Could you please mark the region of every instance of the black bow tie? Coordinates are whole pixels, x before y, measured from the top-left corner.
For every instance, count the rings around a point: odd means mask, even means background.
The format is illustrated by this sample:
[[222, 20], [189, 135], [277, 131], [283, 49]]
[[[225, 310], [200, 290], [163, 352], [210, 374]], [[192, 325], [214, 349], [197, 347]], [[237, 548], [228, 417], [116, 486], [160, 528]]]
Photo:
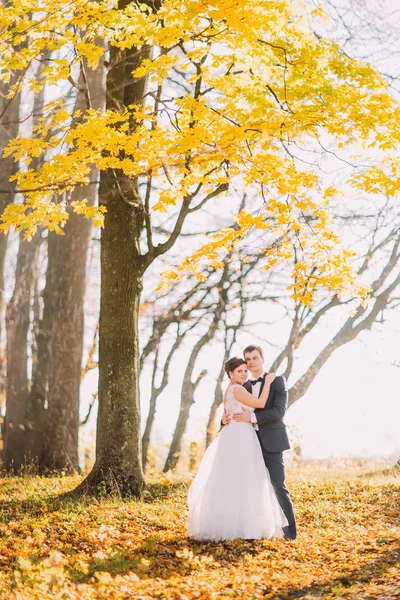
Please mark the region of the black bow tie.
[[254, 385], [258, 383], [259, 382], [263, 382], [263, 376], [258, 377], [260, 378], [254, 380], [250, 380], [252, 386], [253, 385]]

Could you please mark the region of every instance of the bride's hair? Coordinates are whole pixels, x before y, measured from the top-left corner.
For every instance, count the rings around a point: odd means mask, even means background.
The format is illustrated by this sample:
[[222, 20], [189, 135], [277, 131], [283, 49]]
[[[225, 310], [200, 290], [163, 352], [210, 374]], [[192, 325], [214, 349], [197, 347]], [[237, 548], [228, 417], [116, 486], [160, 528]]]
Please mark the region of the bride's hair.
[[224, 367], [225, 371], [229, 378], [229, 373], [232, 372], [238, 367], [243, 364], [246, 364], [246, 361], [244, 359], [237, 357], [233, 357], [231, 358], [225, 362]]

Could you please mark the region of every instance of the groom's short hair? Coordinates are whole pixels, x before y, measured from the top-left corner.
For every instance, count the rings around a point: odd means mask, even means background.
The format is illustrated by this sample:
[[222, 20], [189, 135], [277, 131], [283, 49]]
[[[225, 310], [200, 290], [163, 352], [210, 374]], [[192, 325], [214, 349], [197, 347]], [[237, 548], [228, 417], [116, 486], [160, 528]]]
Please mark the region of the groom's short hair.
[[243, 354], [244, 358], [246, 354], [254, 351], [258, 351], [259, 352], [262, 359], [264, 360], [264, 355], [263, 351], [261, 347], [256, 345], [250, 345], [246, 347], [243, 352]]

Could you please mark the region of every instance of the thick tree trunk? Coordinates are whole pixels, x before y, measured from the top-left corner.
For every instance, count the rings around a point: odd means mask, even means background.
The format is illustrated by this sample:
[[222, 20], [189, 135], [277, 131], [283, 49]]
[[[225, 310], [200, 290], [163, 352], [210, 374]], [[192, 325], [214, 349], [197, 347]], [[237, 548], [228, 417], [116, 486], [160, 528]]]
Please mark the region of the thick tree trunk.
[[27, 429], [25, 419], [25, 404], [29, 391], [27, 346], [30, 321], [31, 301], [37, 276], [38, 261], [41, 237], [36, 236], [32, 242], [24, 241], [21, 236], [16, 268], [15, 284], [13, 295], [7, 307], [6, 319], [7, 341], [7, 379], [6, 414], [4, 428], [4, 456], [6, 469], [15, 473], [19, 472], [21, 467], [25, 462], [25, 433]]
[[[91, 221], [71, 211], [64, 230], [64, 236], [49, 233], [48, 253], [50, 273], [57, 273], [57, 278], [53, 282], [51, 290], [53, 311], [53, 317], [51, 347], [51, 369], [49, 370], [47, 404], [44, 433], [44, 445], [41, 463], [42, 471], [59, 470], [70, 472], [79, 470], [78, 449], [79, 427], [79, 405], [84, 329], [84, 296], [86, 285], [86, 270], [88, 247], [92, 225]], [[99, 67], [96, 71], [85, 68], [85, 78], [80, 80], [81, 87], [88, 86], [88, 94], [78, 93], [75, 109], [83, 112], [87, 107], [87, 98], [91, 98], [91, 106], [96, 109], [103, 108], [105, 101], [105, 91], [104, 68]], [[97, 196], [97, 184], [75, 188], [69, 199], [70, 203], [87, 199], [89, 205], [94, 204]], [[93, 168], [90, 174], [90, 181], [98, 180], [98, 170]]]
[[79, 395], [83, 346], [83, 335], [84, 319], [83, 306], [86, 272], [86, 258], [91, 226], [91, 222], [78, 215], [71, 213], [65, 227], [65, 237], [49, 232], [48, 250], [50, 271], [57, 273], [57, 278], [53, 283], [51, 291], [53, 298], [53, 320], [51, 347], [51, 367], [49, 371], [47, 405], [44, 435], [44, 448], [41, 464], [41, 470], [62, 470], [71, 472], [79, 469], [78, 454], [79, 408]]
[[[120, 173], [109, 170], [101, 176], [100, 201], [107, 209], [101, 240], [101, 292], [99, 334], [99, 402], [96, 445], [96, 460], [92, 471], [77, 490], [92, 493], [116, 492], [122, 495], [139, 495], [144, 487], [141, 450], [139, 390], [139, 343], [138, 316], [143, 277], [145, 266], [141, 257], [139, 244], [144, 225], [144, 211], [136, 182]], [[150, 48], [123, 50], [110, 47], [110, 65], [107, 80], [107, 108], [121, 109], [125, 106], [143, 103], [146, 86], [146, 79], [134, 79], [131, 73], [144, 59], [150, 56]], [[132, 131], [136, 127], [132, 121]]]
[[[101, 294], [99, 340], [99, 404], [96, 446], [96, 462], [89, 476], [82, 484], [82, 488], [91, 492], [114, 491], [124, 495], [139, 495], [144, 485], [140, 447], [139, 366], [138, 317], [143, 274], [138, 257], [138, 246], [141, 218], [137, 209], [120, 199], [116, 186], [111, 183], [107, 190], [105, 183], [102, 187], [102, 198], [107, 207], [104, 229], [102, 233], [101, 258]], [[129, 191], [125, 189], [126, 197], [129, 198]]]
[[[27, 338], [31, 317], [31, 300], [37, 290], [38, 265], [41, 242], [41, 232], [36, 234], [31, 242], [26, 242], [21, 238], [16, 270], [16, 277], [14, 295], [8, 307], [7, 332], [8, 342], [7, 356], [8, 360], [7, 372], [9, 381], [7, 395], [7, 412], [17, 414], [22, 418], [19, 426], [21, 433], [23, 430], [23, 442], [18, 440], [11, 441], [13, 437], [9, 431], [10, 453], [15, 452], [19, 459], [20, 465], [22, 460], [32, 468], [33, 463], [38, 464], [37, 456], [31, 453], [32, 422], [27, 416], [27, 409], [29, 405], [30, 386], [28, 381], [27, 348], [29, 343]], [[37, 125], [42, 112], [45, 92], [43, 87], [40, 92], [34, 96], [33, 109], [33, 126]], [[42, 167], [43, 157], [33, 159], [31, 166], [34, 170]], [[46, 63], [44, 61], [39, 64], [37, 77], [40, 77], [40, 73]], [[18, 386], [22, 392], [15, 394], [15, 391]], [[12, 468], [8, 460], [7, 468]], [[22, 300], [24, 306], [18, 307]]]
[[40, 317], [41, 310], [40, 305], [41, 301], [38, 280], [34, 290], [32, 313], [33, 318], [32, 327], [32, 379], [30, 388], [30, 392], [25, 400], [25, 461], [31, 465], [35, 464], [39, 465], [42, 453], [42, 447], [44, 426], [43, 422], [44, 418], [44, 401], [46, 397], [48, 376], [47, 371], [49, 367], [48, 358], [49, 360], [48, 341], [51, 337], [45, 334], [50, 328], [49, 317], [51, 320], [51, 314], [48, 315], [47, 321]]

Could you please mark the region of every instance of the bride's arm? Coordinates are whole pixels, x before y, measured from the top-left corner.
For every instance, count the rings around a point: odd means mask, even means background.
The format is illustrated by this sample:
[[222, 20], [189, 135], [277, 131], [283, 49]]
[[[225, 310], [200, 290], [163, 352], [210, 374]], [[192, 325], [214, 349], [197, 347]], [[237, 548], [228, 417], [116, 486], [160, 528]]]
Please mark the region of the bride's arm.
[[223, 414], [221, 420], [221, 428], [224, 426], [228, 425], [230, 423], [232, 416], [232, 415], [227, 413], [225, 405], [226, 399], [226, 393], [225, 391], [223, 398], [223, 407], [224, 405]]
[[275, 379], [276, 375], [273, 373], [269, 373], [265, 378], [264, 386], [261, 394], [259, 398], [258, 398], [246, 390], [243, 386], [234, 387], [233, 392], [235, 399], [248, 406], [254, 408], [264, 408], [269, 394], [271, 382]]

